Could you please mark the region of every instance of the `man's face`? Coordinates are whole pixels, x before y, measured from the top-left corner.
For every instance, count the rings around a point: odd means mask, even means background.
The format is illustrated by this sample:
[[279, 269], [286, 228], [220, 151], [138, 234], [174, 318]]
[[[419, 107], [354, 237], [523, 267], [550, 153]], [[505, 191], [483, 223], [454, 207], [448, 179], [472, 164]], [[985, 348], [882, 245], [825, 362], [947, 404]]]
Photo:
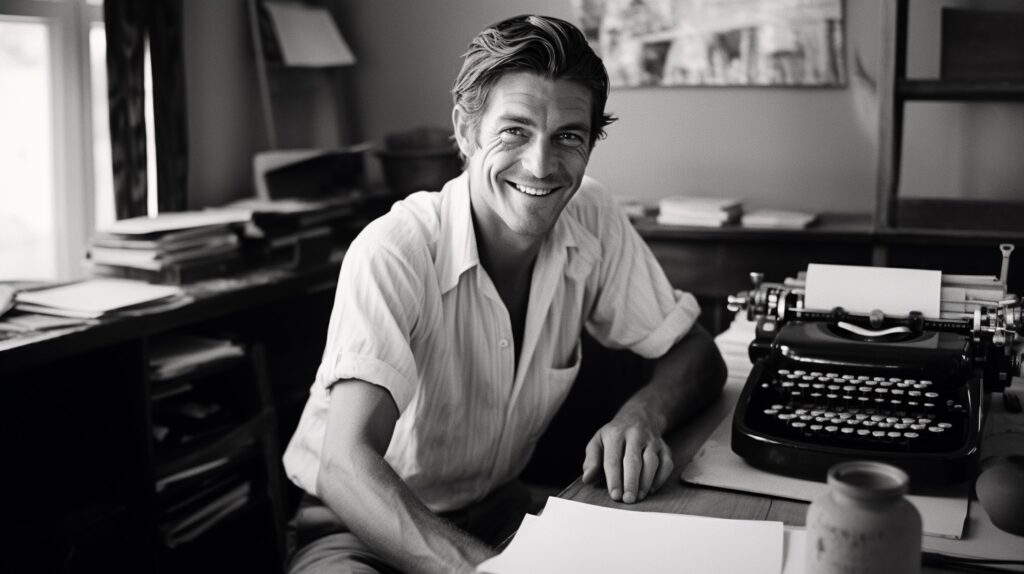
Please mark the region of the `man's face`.
[[516, 72], [503, 75], [491, 89], [477, 129], [473, 129], [464, 113], [456, 107], [454, 118], [460, 146], [467, 157], [473, 209], [481, 233], [501, 232], [502, 225], [516, 234], [535, 237], [542, 236], [552, 228], [564, 207], [579, 188], [589, 158], [591, 94], [583, 85], [563, 80], [551, 80], [529, 72]]

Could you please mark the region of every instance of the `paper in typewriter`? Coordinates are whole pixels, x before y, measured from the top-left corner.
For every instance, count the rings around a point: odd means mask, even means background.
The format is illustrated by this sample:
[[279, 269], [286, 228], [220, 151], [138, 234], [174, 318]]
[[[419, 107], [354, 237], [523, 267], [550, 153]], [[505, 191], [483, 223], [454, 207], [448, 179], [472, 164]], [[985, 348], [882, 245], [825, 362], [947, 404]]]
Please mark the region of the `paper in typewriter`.
[[942, 282], [941, 271], [898, 268], [818, 264], [810, 264], [806, 274], [805, 297], [805, 308], [825, 310], [839, 306], [850, 312], [866, 314], [878, 309], [889, 315], [904, 316], [913, 311], [919, 311], [926, 317], [939, 317]]

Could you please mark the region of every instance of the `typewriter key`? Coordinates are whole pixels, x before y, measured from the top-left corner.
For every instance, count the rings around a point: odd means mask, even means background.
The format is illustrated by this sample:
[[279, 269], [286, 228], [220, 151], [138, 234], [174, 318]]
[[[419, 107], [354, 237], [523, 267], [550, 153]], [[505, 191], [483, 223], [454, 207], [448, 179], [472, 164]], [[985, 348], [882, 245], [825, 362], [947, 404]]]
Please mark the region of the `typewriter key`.
[[941, 427], [937, 426], [933, 426], [928, 428], [929, 431], [935, 433], [941, 433], [945, 431], [945, 429]]
[[918, 438], [919, 434], [915, 432], [905, 432], [904, 435], [906, 438], [911, 439]]

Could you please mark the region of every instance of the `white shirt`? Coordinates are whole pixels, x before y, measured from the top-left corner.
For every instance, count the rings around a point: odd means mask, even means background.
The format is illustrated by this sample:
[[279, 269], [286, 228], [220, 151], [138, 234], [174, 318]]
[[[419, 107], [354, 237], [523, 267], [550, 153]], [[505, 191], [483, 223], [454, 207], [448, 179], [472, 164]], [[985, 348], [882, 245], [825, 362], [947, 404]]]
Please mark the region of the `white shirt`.
[[537, 441], [566, 396], [580, 368], [580, 333], [584, 326], [597, 341], [610, 348], [627, 348], [646, 358], [658, 358], [687, 333], [700, 312], [694, 296], [673, 289], [653, 255], [605, 189], [587, 177], [543, 243], [535, 262], [521, 351], [516, 369], [509, 314], [479, 259], [466, 174], [447, 183], [441, 192], [418, 192], [395, 204], [391, 211], [366, 227], [352, 243], [343, 261], [324, 354], [297, 429], [283, 457], [290, 480], [315, 496], [331, 386], [343, 379], [359, 379], [388, 389], [400, 413], [385, 459], [420, 499], [435, 512], [462, 508], [519, 475], [529, 460]]

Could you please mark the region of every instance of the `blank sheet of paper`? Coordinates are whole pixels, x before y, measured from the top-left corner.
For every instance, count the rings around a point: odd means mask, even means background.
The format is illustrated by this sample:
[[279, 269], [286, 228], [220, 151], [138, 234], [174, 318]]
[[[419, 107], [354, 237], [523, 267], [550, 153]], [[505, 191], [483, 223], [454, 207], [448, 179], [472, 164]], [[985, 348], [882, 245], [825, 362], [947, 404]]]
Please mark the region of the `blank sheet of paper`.
[[632, 511], [589, 505], [557, 498], [549, 498], [542, 517], [527, 517], [513, 541], [502, 554], [480, 565], [477, 571], [492, 574], [563, 574], [567, 572], [607, 573], [640, 572], [651, 574], [676, 574], [682, 570], [692, 574], [779, 574], [783, 565], [783, 524], [778, 522], [722, 519], [673, 514]]
[[895, 268], [816, 264], [809, 264], [806, 277], [805, 308], [827, 310], [839, 306], [848, 311], [866, 314], [878, 308], [888, 315], [905, 315], [912, 311], [919, 311], [927, 317], [939, 317], [942, 276], [941, 271]]

